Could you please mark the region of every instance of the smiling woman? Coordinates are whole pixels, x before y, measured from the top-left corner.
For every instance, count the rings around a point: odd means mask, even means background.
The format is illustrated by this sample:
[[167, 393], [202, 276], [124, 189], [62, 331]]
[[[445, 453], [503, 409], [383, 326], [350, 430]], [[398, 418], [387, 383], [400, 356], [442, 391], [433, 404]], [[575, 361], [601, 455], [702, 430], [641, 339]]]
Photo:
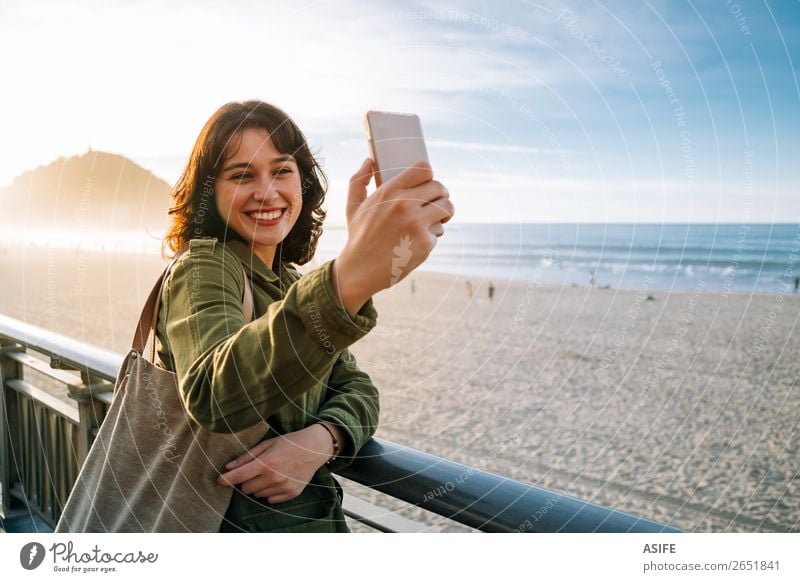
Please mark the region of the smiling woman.
[[[269, 430], [254, 448], [220, 468], [218, 485], [235, 488], [220, 531], [293, 531], [348, 532], [341, 506], [342, 490], [330, 471], [346, 466], [378, 428], [379, 394], [368, 375], [360, 371], [348, 347], [368, 333], [377, 323], [371, 296], [405, 277], [428, 256], [453, 209], [445, 186], [433, 180], [430, 165], [418, 162], [366, 197], [373, 170], [368, 159], [351, 179], [348, 206], [348, 242], [339, 257], [301, 277], [293, 264], [305, 264], [313, 257], [322, 227], [326, 180], [301, 131], [284, 111], [260, 101], [225, 104], [206, 124], [173, 191], [172, 224], [163, 241], [175, 258], [164, 282], [156, 328], [157, 365], [174, 373], [188, 415], [212, 432], [239, 432], [266, 420]], [[393, 250], [400, 240], [411, 240], [409, 260], [399, 277], [392, 270]], [[243, 303], [246, 288], [252, 289], [253, 309], [252, 318]]]

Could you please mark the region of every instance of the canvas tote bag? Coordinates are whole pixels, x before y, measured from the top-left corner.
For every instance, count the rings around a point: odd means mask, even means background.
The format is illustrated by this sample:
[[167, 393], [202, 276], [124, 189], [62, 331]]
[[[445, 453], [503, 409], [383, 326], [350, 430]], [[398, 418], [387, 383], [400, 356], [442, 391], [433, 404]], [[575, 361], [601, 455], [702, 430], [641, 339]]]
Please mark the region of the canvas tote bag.
[[[180, 252], [166, 268], [154, 286], [143, 308], [131, 349], [124, 360], [115, 383], [113, 400], [70, 495], [56, 528], [55, 532], [217, 532], [234, 493], [232, 487], [217, 487], [216, 480], [226, 463], [257, 444], [270, 428], [263, 421], [241, 432], [229, 434], [213, 433], [203, 428], [190, 418], [181, 399], [176, 374], [155, 366], [155, 331], [163, 283]], [[253, 312], [252, 290], [245, 272], [244, 308], [246, 321], [252, 320]], [[144, 350], [152, 333], [151, 360], [144, 358]]]

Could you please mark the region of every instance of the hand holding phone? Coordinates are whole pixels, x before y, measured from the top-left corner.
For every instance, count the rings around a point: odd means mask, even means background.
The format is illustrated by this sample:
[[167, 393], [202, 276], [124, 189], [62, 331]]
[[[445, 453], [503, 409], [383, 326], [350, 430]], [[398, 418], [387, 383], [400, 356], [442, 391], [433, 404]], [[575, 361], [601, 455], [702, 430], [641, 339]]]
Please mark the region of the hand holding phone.
[[[399, 282], [426, 260], [443, 231], [443, 224], [453, 216], [454, 208], [444, 185], [433, 179], [433, 172], [427, 158], [418, 117], [404, 114], [381, 114], [376, 117], [369, 111], [367, 118], [372, 158], [366, 160], [350, 182], [347, 213], [348, 225], [348, 240], [343, 251], [334, 262], [333, 286], [343, 306], [351, 313], [356, 313], [372, 295]], [[380, 187], [371, 195], [367, 197], [367, 187], [373, 175]], [[390, 123], [380, 123], [390, 116]], [[371, 123], [380, 117], [381, 122]]]
[[[395, 113], [376, 111], [367, 111], [364, 121], [371, 158], [376, 169], [375, 178], [378, 187], [404, 170], [421, 161], [429, 162], [428, 156], [419, 116], [408, 113]], [[444, 234], [443, 224], [439, 222], [430, 226], [430, 232], [438, 237]]]

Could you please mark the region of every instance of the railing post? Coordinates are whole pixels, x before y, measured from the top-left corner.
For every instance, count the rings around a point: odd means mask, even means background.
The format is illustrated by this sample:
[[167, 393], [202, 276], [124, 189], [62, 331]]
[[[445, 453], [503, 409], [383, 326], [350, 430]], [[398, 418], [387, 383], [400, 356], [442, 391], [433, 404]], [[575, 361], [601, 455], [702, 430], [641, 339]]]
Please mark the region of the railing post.
[[6, 387], [7, 380], [22, 379], [22, 366], [17, 362], [7, 357], [8, 352], [24, 352], [25, 348], [13, 342], [0, 338], [0, 517], [6, 518], [14, 508], [14, 499], [11, 494], [12, 484], [18, 480], [17, 463], [13, 447], [15, 435], [19, 434], [18, 403], [18, 395], [15, 391]]
[[114, 385], [91, 374], [85, 370], [80, 370], [82, 383], [68, 384], [69, 397], [77, 402], [80, 421], [77, 430], [76, 455], [77, 469], [80, 470], [88, 454], [89, 449], [94, 439], [94, 434], [101, 424], [105, 414], [105, 407], [103, 403], [95, 399], [95, 395], [113, 390]]

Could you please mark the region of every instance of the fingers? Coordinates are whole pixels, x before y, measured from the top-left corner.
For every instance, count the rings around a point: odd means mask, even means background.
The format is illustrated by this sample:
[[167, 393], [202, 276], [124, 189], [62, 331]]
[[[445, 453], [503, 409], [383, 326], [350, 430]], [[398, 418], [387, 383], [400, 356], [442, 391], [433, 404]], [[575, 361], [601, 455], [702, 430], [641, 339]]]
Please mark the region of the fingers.
[[300, 490], [285, 487], [271, 486], [266, 486], [255, 491], [250, 494], [257, 498], [266, 498], [269, 504], [274, 504], [281, 503], [293, 499], [303, 492], [301, 488]]
[[437, 222], [429, 227], [429, 232], [438, 238], [444, 234], [444, 228], [441, 222]]
[[247, 451], [225, 465], [225, 469], [232, 469], [246, 462], [252, 461], [268, 449], [273, 445], [273, 438], [260, 443], [251, 449]]
[[373, 175], [373, 163], [371, 158], [366, 158], [356, 173], [351, 176], [350, 181], [351, 186], [356, 185], [365, 188], [367, 187]]
[[444, 198], [449, 198], [449, 193], [446, 187], [440, 182], [433, 180], [414, 188], [395, 192], [394, 197], [398, 199], [402, 199], [418, 201], [423, 206], [437, 200]]
[[250, 462], [243, 465], [242, 466], [222, 474], [217, 479], [217, 484], [221, 486], [234, 486], [249, 480], [264, 472], [264, 468], [257, 460], [254, 462]]
[[285, 502], [295, 498], [299, 495], [295, 493], [290, 493], [274, 488], [271, 487], [250, 493], [252, 496], [258, 498], [266, 498], [269, 504], [273, 505]]
[[433, 180], [433, 172], [431, 166], [427, 161], [421, 160], [411, 165], [395, 176], [390, 180], [383, 184], [384, 190], [405, 189], [409, 189], [429, 181]]
[[285, 481], [279, 483], [271, 482], [265, 479], [255, 479], [245, 483], [241, 487], [242, 492], [257, 498], [266, 498], [270, 504], [281, 503], [294, 498], [301, 494], [305, 488], [296, 484]]
[[279, 503], [283, 500], [289, 500], [283, 498], [288, 497], [278, 490], [273, 488], [268, 488], [252, 493], [253, 496], [257, 498], [266, 498], [270, 504]]
[[438, 238], [444, 234], [444, 228], [443, 224], [450, 220], [454, 214], [454, 207], [448, 196], [436, 200], [426, 205], [422, 210], [425, 216], [424, 221], [430, 223], [429, 232]]
[[424, 221], [429, 224], [442, 224], [450, 220], [454, 214], [454, 207], [449, 198], [445, 197], [436, 200], [428, 204], [421, 209]]
[[240, 488], [243, 493], [257, 497], [268, 497], [276, 495], [283, 495], [292, 492], [295, 488], [291, 482], [284, 477], [273, 477], [261, 476], [259, 477], [242, 483]]
[[233, 486], [244, 482], [270, 470], [268, 466], [258, 458], [274, 444], [275, 438], [261, 443], [252, 449], [227, 464], [226, 468], [230, 470], [221, 474], [217, 479], [218, 486]]

